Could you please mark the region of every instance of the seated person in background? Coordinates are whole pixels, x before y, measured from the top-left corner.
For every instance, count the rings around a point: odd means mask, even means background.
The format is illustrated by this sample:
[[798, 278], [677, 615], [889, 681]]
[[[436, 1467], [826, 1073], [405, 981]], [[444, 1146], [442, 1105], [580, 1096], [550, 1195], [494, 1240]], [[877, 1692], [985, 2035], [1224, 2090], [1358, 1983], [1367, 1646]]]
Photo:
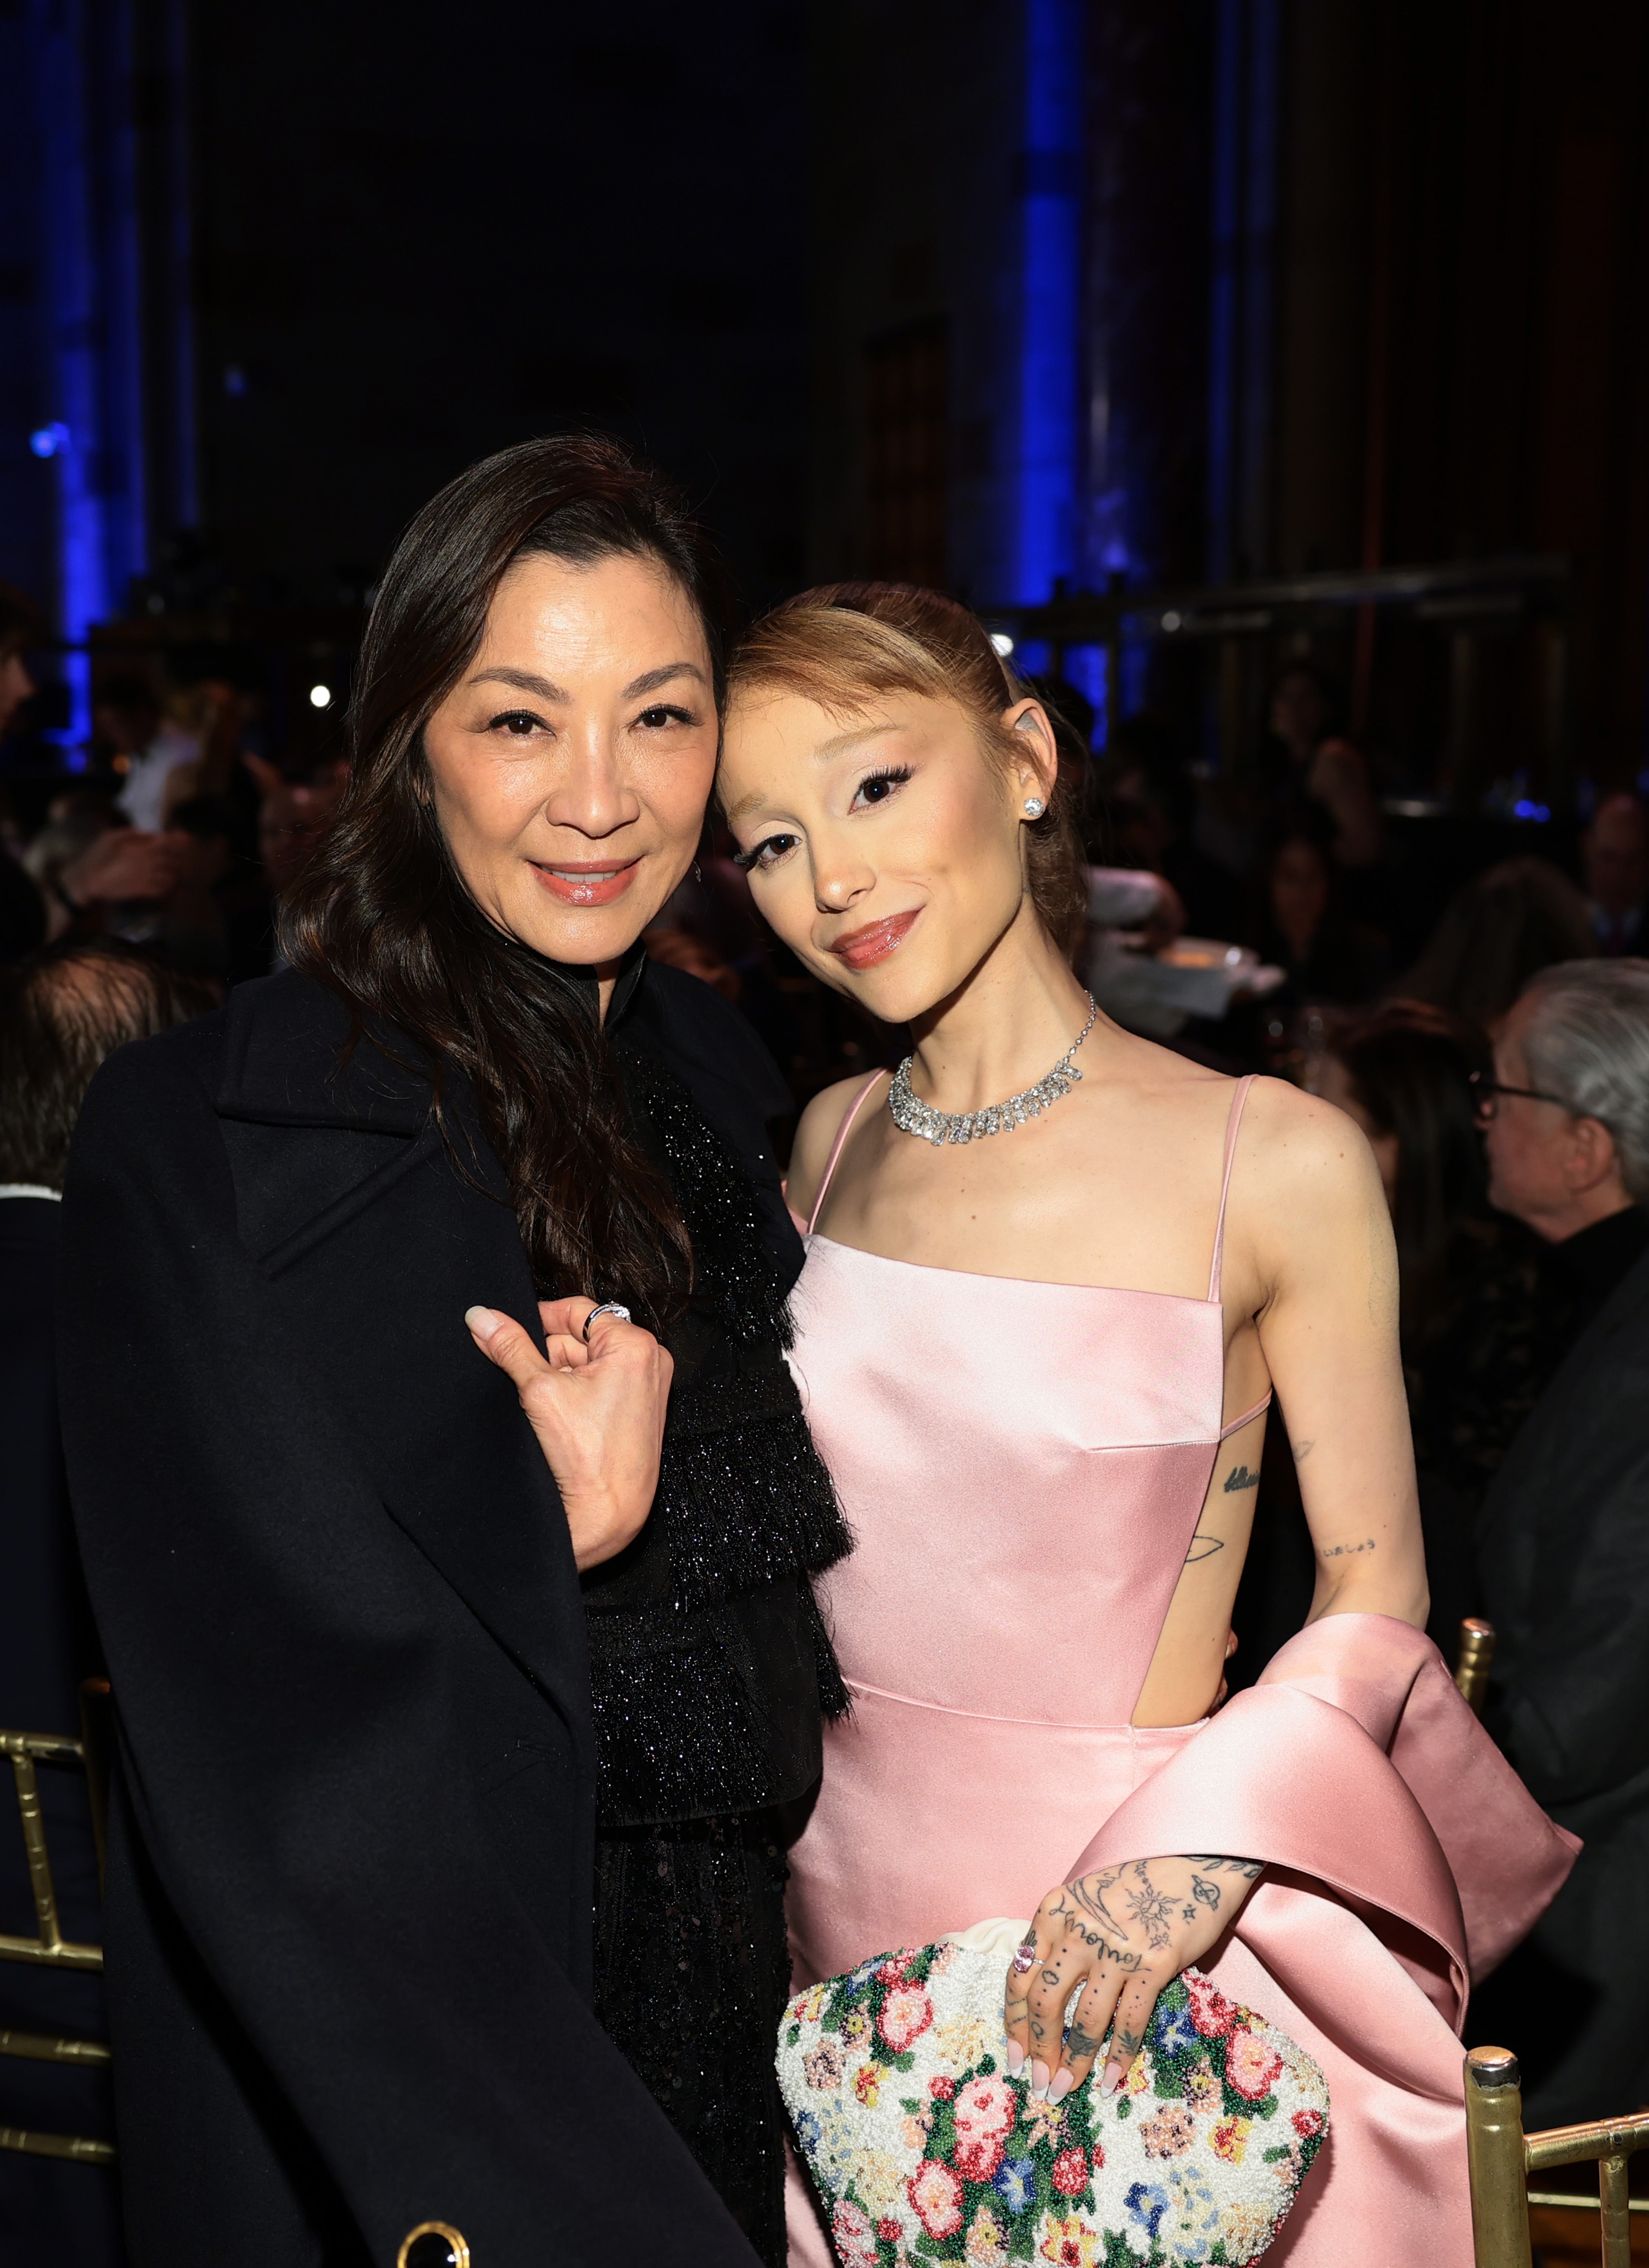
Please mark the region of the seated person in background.
[[1491, 1037], [1533, 976], [1547, 967], [1590, 955], [1597, 949], [1586, 902], [1570, 878], [1544, 858], [1523, 858], [1503, 862], [1470, 879], [1451, 901], [1418, 961], [1395, 988], [1405, 998], [1424, 1000], [1453, 1010]]
[[[73, 1543], [58, 1429], [53, 1332], [60, 1197], [70, 1134], [91, 1074], [113, 1049], [210, 1009], [211, 997], [115, 941], [84, 940], [45, 948], [0, 980], [0, 1727], [77, 1734], [79, 1683], [101, 1666]], [[102, 2169], [0, 2151], [0, 2257], [57, 2268], [114, 2268], [122, 2260], [114, 2177]], [[0, 2059], [0, 2126], [107, 2138], [111, 2125], [107, 2073], [10, 2058]], [[82, 1783], [65, 1772], [39, 1773], [61, 1918], [70, 1938], [96, 1942], [100, 1935], [96, 1865]], [[0, 1963], [0, 2029], [104, 2037], [101, 1977]], [[0, 1932], [33, 1934], [33, 1909], [6, 1770], [0, 1830]]]
[[1533, 1237], [1491, 1209], [1472, 1077], [1488, 1078], [1493, 1059], [1484, 1037], [1461, 1020], [1428, 1004], [1395, 1000], [1330, 1033], [1321, 1093], [1356, 1120], [1373, 1150], [1390, 1207], [1398, 1256], [1401, 1344], [1415, 1445], [1432, 1601], [1428, 1633], [1452, 1660], [1462, 1616], [1478, 1611], [1470, 1532], [1483, 1489], [1544, 1381], [1543, 1371], [1529, 1385], [1535, 1279]]
[[48, 941], [110, 932], [131, 939], [152, 937], [161, 926], [161, 908], [179, 880], [185, 845], [177, 836], [150, 833], [128, 825], [105, 797], [85, 790], [55, 799], [45, 824], [28, 844], [23, 863], [39, 887], [46, 909]]
[[1572, 1344], [1489, 1487], [1477, 1534], [1481, 1603], [1498, 1633], [1488, 1714], [1491, 1728], [1537, 1800], [1586, 1843], [1568, 1883], [1486, 1994], [1473, 2036], [1508, 2040], [1524, 2059], [1526, 2117], [1538, 2127], [1630, 2110], [1649, 2100], [1649, 1942], [1638, 1926], [1649, 1864], [1649, 959], [1592, 960], [1544, 970], [1514, 1006], [1495, 1046], [1495, 1084], [1485, 1097], [1491, 1203], [1528, 1224], [1567, 1278]]
[[1336, 727], [1338, 701], [1325, 678], [1309, 663], [1297, 662], [1285, 666], [1275, 683], [1269, 711], [1270, 730], [1287, 758], [1291, 772], [1282, 791], [1282, 800], [1313, 806], [1331, 823], [1331, 851], [1337, 865], [1351, 868], [1369, 867], [1379, 859], [1382, 843], [1382, 821], [1362, 752]]
[[309, 777], [290, 777], [267, 760], [245, 754], [240, 760], [259, 784], [261, 798], [258, 828], [258, 851], [266, 880], [277, 907], [330, 826], [342, 793], [344, 774], [337, 766], [324, 766]]
[[1272, 847], [1264, 866], [1263, 901], [1249, 941], [1258, 948], [1263, 961], [1284, 968], [1288, 983], [1270, 999], [1270, 1012], [1306, 1002], [1357, 1005], [1374, 998], [1390, 972], [1385, 941], [1375, 932], [1349, 919], [1339, 900], [1336, 873], [1329, 850], [1326, 828], [1316, 816], [1305, 813], [1289, 821]]
[[1095, 865], [1145, 869], [1169, 881], [1185, 909], [1182, 926], [1203, 937], [1233, 939], [1240, 935], [1244, 909], [1244, 884], [1231, 866], [1208, 853], [1199, 842], [1199, 784], [1174, 727], [1149, 712], [1138, 712], [1118, 724], [1110, 733], [1102, 756], [1094, 757], [1082, 822], [1087, 853]]
[[24, 703], [37, 689], [26, 665], [26, 652], [47, 635], [44, 618], [33, 601], [10, 584], [0, 583], [0, 739], [4, 736]]
[[[4, 740], [11, 723], [36, 688], [26, 665], [26, 650], [44, 634], [45, 625], [33, 602], [11, 585], [0, 582], [0, 741]], [[15, 856], [11, 843], [0, 843], [0, 964], [41, 943], [46, 927], [45, 906], [37, 887]]]
[[1638, 794], [1623, 793], [1609, 797], [1598, 808], [1581, 843], [1582, 866], [1598, 952], [1613, 955], [1638, 953], [1649, 942], [1649, 930], [1645, 927], [1645, 900], [1649, 898], [1649, 806]]
[[169, 785], [174, 773], [199, 760], [202, 737], [166, 712], [152, 685], [142, 677], [121, 676], [106, 681], [94, 693], [94, 719], [100, 733], [127, 762], [117, 801], [132, 827], [154, 833], [166, 825]]

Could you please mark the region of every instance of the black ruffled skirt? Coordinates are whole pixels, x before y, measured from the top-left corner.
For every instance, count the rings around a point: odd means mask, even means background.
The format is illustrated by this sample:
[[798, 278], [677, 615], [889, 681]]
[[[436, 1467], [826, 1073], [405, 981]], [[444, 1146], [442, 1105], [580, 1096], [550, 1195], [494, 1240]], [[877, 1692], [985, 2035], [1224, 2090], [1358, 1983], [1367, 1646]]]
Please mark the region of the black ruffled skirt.
[[777, 2029], [791, 1987], [784, 1897], [787, 1872], [778, 1812], [766, 1811], [600, 1832], [596, 1857], [596, 2008], [601, 2022], [669, 2117], [768, 2268], [784, 2268], [784, 2116], [774, 2072]]

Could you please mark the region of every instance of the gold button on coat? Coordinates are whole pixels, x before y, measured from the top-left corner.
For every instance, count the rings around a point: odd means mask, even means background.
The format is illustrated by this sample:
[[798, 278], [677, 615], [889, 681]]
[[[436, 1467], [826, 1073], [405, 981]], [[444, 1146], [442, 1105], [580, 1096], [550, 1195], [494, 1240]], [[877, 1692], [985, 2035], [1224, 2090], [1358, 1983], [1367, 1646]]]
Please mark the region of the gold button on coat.
[[455, 2228], [443, 2221], [427, 2221], [416, 2226], [402, 2242], [397, 2256], [396, 2268], [471, 2268], [471, 2254], [466, 2240]]

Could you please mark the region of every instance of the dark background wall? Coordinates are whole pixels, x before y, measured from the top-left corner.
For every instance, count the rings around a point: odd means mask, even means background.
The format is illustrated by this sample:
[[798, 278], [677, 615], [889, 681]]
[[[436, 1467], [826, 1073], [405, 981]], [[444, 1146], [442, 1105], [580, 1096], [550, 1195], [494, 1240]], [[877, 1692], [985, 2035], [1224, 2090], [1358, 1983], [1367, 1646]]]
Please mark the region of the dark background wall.
[[207, 4], [197, 14], [199, 343], [203, 522], [241, 572], [359, 589], [416, 504], [472, 459], [537, 432], [585, 420], [636, 435], [704, 498], [747, 587], [758, 595], [792, 586], [802, 571], [805, 427], [803, 20], [787, 0], [723, 0], [703, 12], [634, 0], [604, 10], [373, 0], [285, 0], [278, 9]]
[[[1474, 796], [1498, 776], [1535, 777], [1561, 738], [1554, 797], [1644, 770], [1649, 603], [1649, 18], [1639, 0], [721, 0], [692, 12], [621, 0], [599, 17], [556, 4], [235, 6], [227, 0], [0, 0], [0, 572], [51, 598], [71, 639], [136, 595], [137, 607], [358, 602], [410, 510], [465, 461], [533, 432], [586, 421], [634, 434], [689, 484], [757, 603], [813, 577], [874, 571], [942, 582], [988, 608], [1078, 592], [1543, 552], [1575, 562], [1572, 634], [1561, 655], [1537, 609], [1464, 634], [1343, 615], [1307, 642], [1344, 683], [1386, 782]], [[1274, 650], [1252, 647], [1196, 727], [1212, 760], [1255, 718]], [[1196, 671], [1142, 652], [1107, 703], [1191, 703]], [[27, 437], [57, 427], [70, 438], [40, 458]]]

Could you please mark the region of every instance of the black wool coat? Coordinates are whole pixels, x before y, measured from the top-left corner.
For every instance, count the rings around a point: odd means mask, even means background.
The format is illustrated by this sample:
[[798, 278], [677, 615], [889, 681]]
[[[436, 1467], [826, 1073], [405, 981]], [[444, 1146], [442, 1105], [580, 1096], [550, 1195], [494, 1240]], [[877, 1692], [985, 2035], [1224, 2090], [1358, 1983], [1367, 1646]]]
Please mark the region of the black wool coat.
[[[679, 2139], [590, 2013], [593, 1743], [580, 1591], [559, 1497], [508, 1381], [473, 1346], [461, 1317], [477, 1301], [535, 1323], [534, 1292], [498, 1164], [477, 1137], [475, 1187], [456, 1170], [430, 1119], [428, 1084], [366, 1043], [340, 1072], [346, 1014], [321, 986], [290, 973], [237, 989], [225, 1012], [116, 1054], [93, 1080], [77, 1135], [64, 1204], [60, 1353], [65, 1447], [85, 1569], [115, 1694], [122, 1743], [105, 1916], [119, 2140], [135, 2268], [392, 2268], [403, 2237], [424, 2220], [456, 2226], [480, 2268], [669, 2263], [747, 2268], [755, 2257]], [[644, 968], [632, 1010], [755, 1180], [774, 1244], [800, 1266], [762, 1120], [785, 1103], [774, 1066], [738, 1015], [695, 978]]]

